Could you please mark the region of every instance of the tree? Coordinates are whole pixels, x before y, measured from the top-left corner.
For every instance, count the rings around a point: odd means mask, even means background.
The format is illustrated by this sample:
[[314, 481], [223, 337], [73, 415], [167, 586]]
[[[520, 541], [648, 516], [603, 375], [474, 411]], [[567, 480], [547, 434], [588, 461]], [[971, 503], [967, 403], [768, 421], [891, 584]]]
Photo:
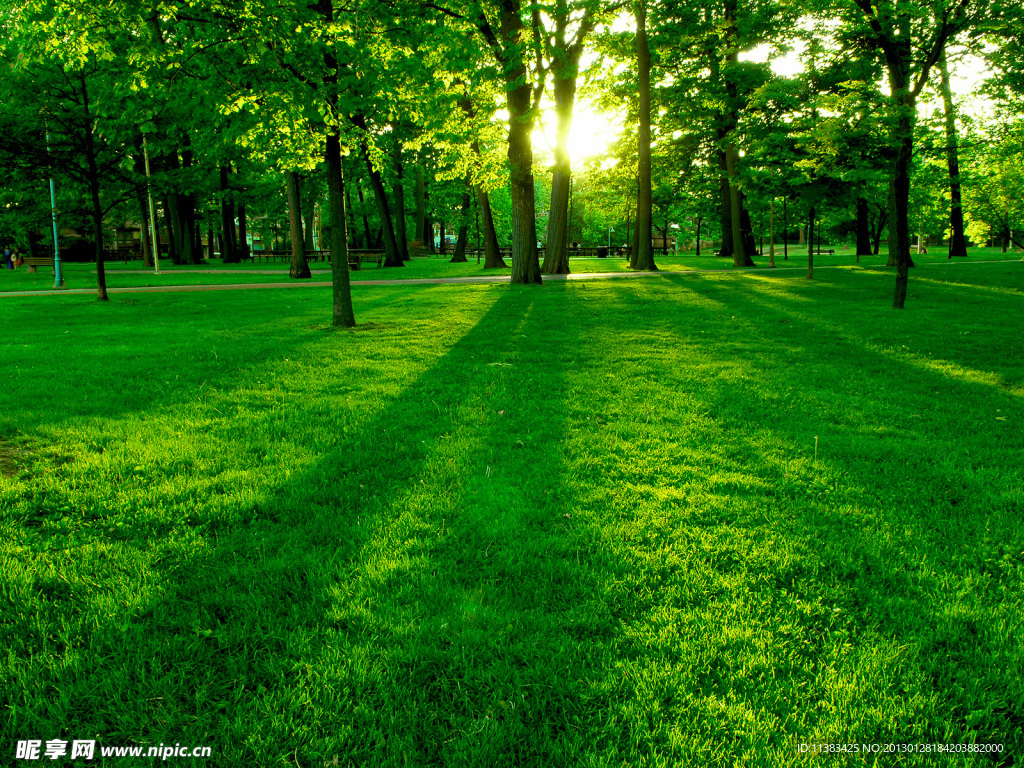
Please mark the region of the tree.
[[914, 149], [914, 126], [917, 116], [917, 98], [926, 84], [932, 67], [941, 59], [949, 40], [977, 21], [985, 4], [982, 0], [938, 0], [925, 8], [910, 0], [844, 0], [847, 9], [857, 12], [851, 19], [867, 25], [869, 31], [864, 34], [863, 41], [875, 49], [884, 63], [888, 78], [892, 116], [891, 140], [895, 156], [891, 176], [892, 213], [891, 218], [891, 249], [895, 255], [897, 275], [893, 307], [902, 310], [906, 299], [909, 267], [911, 263], [909, 223], [910, 173]]
[[638, 270], [656, 270], [652, 246], [652, 189], [651, 166], [651, 56], [647, 38], [646, 22], [647, 18], [647, 0], [636, 0], [634, 8], [636, 23], [636, 54], [637, 58], [639, 103], [638, 128], [638, 190], [636, 216], [636, 246], [631, 255], [630, 268]]

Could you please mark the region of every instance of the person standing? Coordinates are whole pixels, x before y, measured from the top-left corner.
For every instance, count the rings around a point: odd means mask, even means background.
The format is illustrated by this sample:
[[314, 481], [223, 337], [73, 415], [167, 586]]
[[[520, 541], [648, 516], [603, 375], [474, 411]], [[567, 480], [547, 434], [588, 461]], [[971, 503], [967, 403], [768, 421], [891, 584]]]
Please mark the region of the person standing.
[[4, 267], [9, 270], [13, 270], [14, 268], [12, 258], [12, 253], [10, 249], [6, 248], [3, 251]]

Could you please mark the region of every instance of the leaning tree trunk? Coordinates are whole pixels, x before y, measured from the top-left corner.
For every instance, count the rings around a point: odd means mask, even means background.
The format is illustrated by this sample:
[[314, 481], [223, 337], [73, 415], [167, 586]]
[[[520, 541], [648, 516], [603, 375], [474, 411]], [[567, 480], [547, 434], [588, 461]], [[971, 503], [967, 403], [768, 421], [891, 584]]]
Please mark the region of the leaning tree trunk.
[[466, 263], [467, 259], [465, 254], [467, 245], [470, 213], [471, 207], [470, 180], [467, 176], [466, 182], [466, 186], [463, 191], [462, 198], [460, 223], [458, 231], [455, 251], [450, 263]]
[[493, 216], [488, 193], [478, 186], [477, 190], [478, 204], [480, 209], [484, 251], [484, 269], [508, 268], [502, 257], [493, 221]]
[[949, 77], [945, 53], [939, 58], [940, 88], [944, 106], [945, 130], [947, 149], [947, 164], [950, 182], [951, 206], [950, 222], [952, 235], [950, 240], [948, 258], [968, 256], [965, 238], [958, 153], [958, 140], [955, 121], [955, 111], [950, 88]]
[[[380, 173], [373, 166], [367, 147], [364, 142], [362, 151], [370, 178], [371, 185], [378, 205], [385, 253], [384, 267], [404, 267], [398, 248], [390, 208]], [[361, 115], [357, 115], [353, 120], [356, 126], [365, 130], [367, 125]]]
[[636, 35], [636, 50], [638, 73], [639, 112], [638, 117], [638, 179], [636, 248], [631, 256], [630, 269], [649, 271], [657, 270], [653, 255], [651, 152], [651, 105], [650, 84], [651, 58], [646, 29], [647, 0], [639, 0], [635, 5]]
[[373, 248], [374, 244], [374, 240], [370, 230], [369, 221], [365, 211], [365, 200], [362, 188], [357, 178], [355, 182], [358, 200], [360, 205], [363, 233], [366, 249]]
[[300, 206], [300, 186], [298, 173], [294, 171], [285, 172], [290, 229], [291, 249], [292, 253], [289, 275], [293, 278], [298, 279], [311, 278], [311, 273], [305, 255]]

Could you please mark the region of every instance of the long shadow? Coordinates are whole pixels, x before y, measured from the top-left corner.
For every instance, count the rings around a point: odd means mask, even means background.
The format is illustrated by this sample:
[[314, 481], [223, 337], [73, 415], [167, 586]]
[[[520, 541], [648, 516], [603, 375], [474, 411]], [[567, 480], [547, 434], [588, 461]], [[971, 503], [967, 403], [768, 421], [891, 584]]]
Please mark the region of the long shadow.
[[[738, 382], [704, 391], [707, 412], [725, 415], [724, 431], [766, 436], [733, 448], [734, 467], [769, 456], [768, 471], [761, 470], [757, 504], [776, 510], [781, 500], [803, 502], [804, 514], [779, 521], [805, 552], [805, 569], [783, 571], [764, 598], [777, 604], [781, 587], [812, 605], [826, 601], [840, 608], [835, 616], [821, 610], [822, 632], [845, 632], [856, 639], [850, 656], [863, 665], [869, 663], [872, 647], [909, 650], [906, 663], [890, 673], [919, 692], [922, 720], [952, 720], [962, 740], [1001, 740], [1020, 747], [1024, 722], [1019, 681], [1005, 676], [1005, 664], [1020, 664], [1021, 645], [1013, 636], [1015, 610], [1011, 596], [1021, 581], [1006, 553], [1019, 543], [1020, 476], [1014, 456], [1024, 452], [1021, 436], [998, 432], [987, 455], [955, 450], [960, 435], [977, 428], [978, 413], [951, 408], [949, 404], [982, 401], [1019, 421], [1024, 412], [1014, 394], [991, 384], [953, 378], [884, 353], [857, 337], [865, 330], [844, 327], [782, 297], [740, 282], [729, 286], [730, 304], [740, 316], [752, 319], [747, 377], [756, 383], [759, 372], [779, 371], [778, 379], [798, 386], [776, 398], [762, 386], [751, 391]], [[838, 388], [822, 389], [837, 378], [818, 375], [823, 348], [834, 366], [850, 365]], [[784, 414], [790, 409], [821, 414], [819, 425], [794, 429]], [[809, 463], [812, 430], [829, 442], [822, 461]], [[821, 348], [805, 349], [791, 343], [810, 334], [821, 339]], [[936, 398], [934, 414], [920, 408], [930, 394]], [[814, 582], [817, 595], [801, 591], [800, 582]], [[900, 737], [876, 725], [876, 736]], [[949, 327], [955, 328], [956, 307], [950, 309]], [[957, 582], [977, 585], [966, 592]]]
[[[985, 575], [954, 546], [956, 525], [969, 522], [979, 564], [993, 553], [993, 541], [975, 538], [975, 516], [949, 517], [947, 561], [926, 566], [918, 555], [936, 501], [920, 512], [910, 504], [918, 484], [884, 485], [884, 467], [851, 466], [830, 443], [816, 465], [810, 459], [809, 434], [788, 424], [778, 409], [806, 403], [813, 377], [794, 392], [774, 393], [759, 374], [820, 365], [816, 352], [771, 332], [794, 321], [751, 290], [682, 276], [642, 291], [624, 284], [545, 286], [542, 293], [501, 288], [483, 316], [438, 359], [416, 360], [416, 374], [369, 379], [394, 394], [383, 409], [364, 419], [343, 407], [346, 385], [319, 418], [337, 445], [326, 453], [308, 432], [293, 441], [313, 455], [308, 467], [249, 499], [241, 516], [224, 515], [214, 496], [198, 498], [196, 519], [184, 521], [186, 549], [168, 550], [155, 590], [138, 574], [146, 608], [132, 615], [114, 605], [59, 668], [44, 672], [25, 695], [20, 724], [102, 734], [107, 741], [213, 742], [218, 765], [426, 765], [712, 765], [793, 763], [795, 737], [951, 741], [974, 732], [1019, 745], [1012, 682], [984, 693], [961, 677], [928, 678], [943, 658], [953, 670], [975, 669], [986, 686], [999, 667], [1019, 663], [1008, 616], [986, 630], [967, 590], [964, 609], [932, 597], [964, 574]], [[1012, 567], [995, 559], [978, 587], [1012, 587]], [[88, 690], [93, 679], [96, 693], [67, 707], [45, 702], [50, 690]], [[964, 726], [952, 734], [937, 733], [953, 708]], [[863, 354], [842, 338], [832, 353], [836, 360]], [[851, 378], [846, 392], [880, 380], [869, 370]], [[974, 485], [961, 490], [960, 508], [974, 503]], [[983, 638], [966, 666], [968, 638]], [[611, 369], [596, 367], [603, 354], [616, 360]]]
[[[87, 635], [88, 653], [40, 679], [34, 690], [22, 693], [23, 722], [103, 735], [107, 743], [213, 741], [218, 765], [319, 764], [337, 759], [341, 765], [448, 765], [569, 764], [608, 715], [610, 693], [595, 682], [608, 675], [602, 646], [615, 629], [599, 596], [600, 569], [591, 563], [596, 536], [577, 500], [567, 493], [562, 443], [573, 411], [567, 380], [568, 365], [583, 362], [573, 322], [556, 324], [538, 310], [536, 292], [504, 289], [477, 323], [371, 419], [360, 422], [343, 413], [322, 415], [323, 430], [345, 430], [335, 450], [316, 458], [302, 474], [282, 479], [271, 495], [255, 499], [243, 522], [225, 525], [197, 509], [195, 552], [159, 569], [162, 586], [134, 617], [116, 613]], [[103, 680], [93, 698], [49, 710], [36, 699], [48, 687], [83, 691], [87, 679]], [[538, 343], [541, 333], [556, 334], [557, 345]], [[573, 290], [549, 285], [552, 294]]]
[[[0, 337], [0, 358], [11, 375], [13, 395], [0, 412], [0, 439], [20, 433], [42, 443], [40, 451], [74, 452], [71, 446], [44, 445], [58, 432], [77, 422], [101, 419], [110, 423], [163, 409], [190, 408], [205, 402], [211, 391], [235, 389], [240, 380], [257, 382], [276, 361], [295, 358], [311, 345], [310, 327], [329, 322], [329, 289], [300, 294], [267, 294], [256, 297], [224, 294], [140, 295], [128, 298], [114, 296], [108, 305], [76, 297], [7, 305], [7, 315], [17, 332]], [[378, 325], [387, 321], [389, 301], [407, 302], [407, 290], [374, 290], [361, 293], [357, 306], [360, 322]], [[258, 301], [262, 313], [268, 306], [279, 308], [280, 322], [253, 325], [252, 301]], [[137, 324], [126, 336], [124, 320]], [[422, 295], [427, 295], [433, 286], [422, 286]]]

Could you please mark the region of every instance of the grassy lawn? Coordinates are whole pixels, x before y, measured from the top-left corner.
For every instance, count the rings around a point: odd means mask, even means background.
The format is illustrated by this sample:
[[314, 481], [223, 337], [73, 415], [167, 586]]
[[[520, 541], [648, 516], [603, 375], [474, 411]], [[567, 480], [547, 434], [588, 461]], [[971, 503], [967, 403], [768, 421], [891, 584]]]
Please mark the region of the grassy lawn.
[[[166, 259], [161, 262], [161, 275], [142, 270], [141, 262], [109, 262], [106, 266], [108, 288], [183, 285], [262, 284], [290, 282], [287, 263], [280, 262], [237, 265], [223, 265], [218, 258], [199, 265], [175, 265]], [[416, 258], [403, 267], [382, 269], [370, 264], [351, 274], [352, 281], [449, 278], [509, 274], [509, 269], [486, 270], [473, 259], [466, 264], [451, 264], [446, 257]], [[695, 270], [733, 270], [731, 260], [713, 257], [706, 248], [701, 258], [686, 254], [656, 255], [656, 261], [661, 271], [680, 272]], [[0, 270], [0, 294], [7, 291], [48, 290], [54, 286], [52, 270], [44, 269], [31, 274], [24, 269], [17, 271]], [[968, 260], [948, 261], [945, 249], [932, 248], [928, 254], [914, 256], [916, 262], [923, 267], [933, 264], [959, 267], [972, 261], [996, 259], [1020, 261], [1020, 254], [1001, 254], [999, 249], [972, 248]], [[582, 258], [569, 260], [572, 273], [628, 272], [628, 262], [621, 258]], [[96, 281], [94, 265], [85, 263], [67, 263], [62, 269], [67, 287], [73, 289], [95, 289]], [[791, 246], [789, 259], [785, 260], [780, 246], [775, 260], [779, 269], [806, 270], [806, 247]], [[819, 267], [852, 266], [856, 264], [854, 252], [846, 248], [833, 255], [815, 256], [815, 265]], [[866, 268], [884, 268], [888, 252], [860, 259], [860, 266]], [[329, 264], [312, 261], [313, 281], [329, 281]], [[756, 258], [758, 267], [767, 267], [768, 256]], [[272, 274], [253, 274], [266, 271]]]
[[[865, 270], [725, 274], [550, 285], [365, 286], [355, 295], [359, 329], [329, 329], [330, 290], [115, 295], [108, 305], [75, 295], [8, 298], [3, 305], [0, 431], [0, 707], [0, 749], [11, 750], [16, 739], [98, 739], [103, 745], [209, 745], [213, 758], [167, 762], [224, 766], [560, 766], [1021, 765], [1024, 745], [1024, 264], [1008, 263], [915, 271], [905, 312], [892, 311], [892, 272]], [[1002, 744], [1002, 753], [815, 756], [799, 744]]]

